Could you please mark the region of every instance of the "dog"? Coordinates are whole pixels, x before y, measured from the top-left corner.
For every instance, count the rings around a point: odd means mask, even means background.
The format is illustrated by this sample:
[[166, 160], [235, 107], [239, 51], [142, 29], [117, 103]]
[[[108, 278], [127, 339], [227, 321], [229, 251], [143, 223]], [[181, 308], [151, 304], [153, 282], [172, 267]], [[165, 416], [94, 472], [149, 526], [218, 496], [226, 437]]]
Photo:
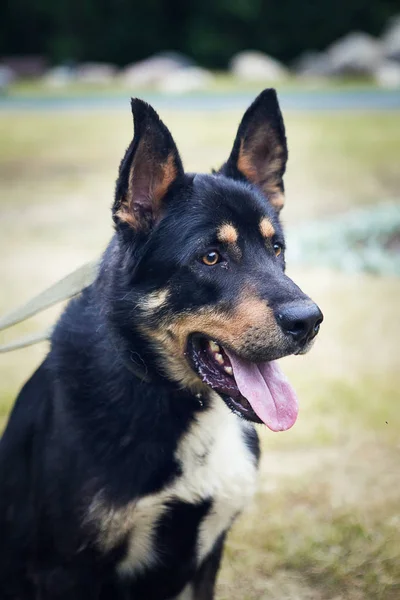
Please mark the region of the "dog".
[[9, 600], [212, 600], [226, 534], [254, 493], [260, 448], [254, 424], [263, 423], [274, 432], [290, 428], [298, 417], [297, 397], [275, 361], [284, 356], [307, 352], [317, 334], [323, 317], [319, 308], [285, 274], [285, 244], [279, 214], [284, 202], [284, 175], [288, 154], [283, 120], [274, 89], [262, 92], [243, 115], [229, 159], [213, 174], [185, 173], [173, 137], [153, 109], [142, 100], [131, 100], [135, 134], [120, 165], [112, 213], [116, 231], [103, 256], [96, 281], [70, 302], [53, 330], [49, 354], [19, 394], [0, 445], [0, 598]]

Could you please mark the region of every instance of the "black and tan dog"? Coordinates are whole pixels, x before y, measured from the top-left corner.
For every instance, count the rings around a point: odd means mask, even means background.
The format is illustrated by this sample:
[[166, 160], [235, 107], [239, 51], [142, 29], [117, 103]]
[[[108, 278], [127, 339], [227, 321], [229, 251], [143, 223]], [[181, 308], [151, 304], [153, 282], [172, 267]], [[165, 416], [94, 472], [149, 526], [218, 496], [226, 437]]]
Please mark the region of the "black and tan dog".
[[274, 431], [291, 428], [297, 416], [297, 398], [275, 362], [282, 356], [306, 352], [323, 319], [319, 308], [285, 275], [284, 240], [278, 214], [283, 204], [283, 178], [287, 157], [284, 127], [274, 90], [265, 90], [243, 116], [230, 157], [218, 172], [211, 174], [185, 174], [173, 138], [152, 108], [140, 100], [132, 100], [135, 134], [120, 167], [113, 210], [115, 234], [105, 253], [96, 282], [70, 303], [56, 326], [47, 358], [24, 387], [17, 400], [0, 446], [0, 598], [16, 600], [212, 600], [225, 536], [236, 516], [244, 509], [254, 490], [259, 450], [253, 423], [264, 423]]

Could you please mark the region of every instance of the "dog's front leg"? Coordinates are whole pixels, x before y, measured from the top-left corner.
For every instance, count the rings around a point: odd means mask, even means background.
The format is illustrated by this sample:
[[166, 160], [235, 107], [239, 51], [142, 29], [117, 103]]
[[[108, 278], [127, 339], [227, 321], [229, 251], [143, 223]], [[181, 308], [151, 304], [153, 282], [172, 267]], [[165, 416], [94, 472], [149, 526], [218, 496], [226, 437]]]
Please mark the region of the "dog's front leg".
[[197, 572], [192, 585], [193, 590], [192, 595], [193, 600], [213, 600], [214, 598], [215, 584], [222, 557], [225, 539], [225, 535], [224, 533], [217, 542], [209, 556], [207, 556]]
[[71, 568], [65, 567], [56, 567], [54, 568], [44, 569], [34, 574], [35, 588], [35, 600], [100, 600], [100, 587], [97, 578], [94, 573], [88, 572], [77, 571]]

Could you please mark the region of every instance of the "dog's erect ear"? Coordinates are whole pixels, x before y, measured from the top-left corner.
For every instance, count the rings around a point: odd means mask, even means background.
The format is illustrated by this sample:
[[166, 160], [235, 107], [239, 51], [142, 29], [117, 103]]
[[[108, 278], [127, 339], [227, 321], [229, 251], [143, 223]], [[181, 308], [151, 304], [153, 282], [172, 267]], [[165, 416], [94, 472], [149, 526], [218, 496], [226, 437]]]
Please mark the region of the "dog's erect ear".
[[183, 166], [175, 143], [169, 131], [152, 107], [138, 99], [132, 99], [131, 104], [134, 122], [134, 137], [121, 163], [116, 188], [116, 195], [113, 210], [113, 219], [117, 225], [124, 223], [138, 231], [148, 231], [160, 217], [162, 212], [162, 201], [171, 185], [179, 176], [183, 175]]
[[235, 179], [246, 179], [259, 187], [277, 211], [281, 209], [284, 203], [284, 190], [283, 179], [288, 155], [284, 125], [275, 90], [266, 88], [246, 111], [240, 124], [230, 157], [226, 163], [220, 168], [220, 173]]

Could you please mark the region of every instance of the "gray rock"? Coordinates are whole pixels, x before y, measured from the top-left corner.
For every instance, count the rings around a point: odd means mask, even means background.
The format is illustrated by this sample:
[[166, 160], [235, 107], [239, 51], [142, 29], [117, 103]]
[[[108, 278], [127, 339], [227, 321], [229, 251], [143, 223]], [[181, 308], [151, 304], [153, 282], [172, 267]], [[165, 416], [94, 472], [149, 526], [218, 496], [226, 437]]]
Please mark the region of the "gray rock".
[[400, 87], [400, 62], [392, 60], [386, 60], [379, 66], [374, 74], [375, 80], [380, 87], [389, 88], [395, 88]]
[[352, 32], [332, 44], [326, 51], [326, 55], [330, 65], [330, 71], [332, 75], [373, 75], [382, 60], [383, 54], [383, 48], [380, 41], [365, 33], [359, 32]]
[[39, 55], [21, 55], [15, 56], [6, 56], [2, 57], [1, 62], [4, 66], [11, 68], [16, 77], [33, 78], [41, 77], [45, 73], [47, 66], [47, 61], [46, 57]]
[[60, 88], [64, 87], [68, 85], [72, 82], [76, 80], [76, 70], [72, 67], [64, 65], [58, 65], [48, 70], [43, 77], [43, 83], [47, 86], [51, 88]]
[[386, 58], [393, 60], [400, 61], [400, 14], [394, 17], [390, 20], [387, 28], [383, 35], [382, 40], [384, 54]]
[[188, 56], [180, 52], [174, 51], [163, 51], [158, 53], [153, 56], [156, 57], [167, 58], [172, 60], [182, 68], [191, 67], [195, 67], [196, 63]]
[[140, 62], [129, 65], [122, 70], [120, 76], [122, 81], [127, 85], [131, 87], [157, 87], [168, 76], [179, 71], [183, 68], [181, 60], [179, 60], [174, 56], [167, 54], [161, 55], [156, 55]]
[[213, 83], [214, 77], [210, 71], [199, 67], [185, 67], [171, 73], [160, 80], [157, 87], [163, 92], [175, 94], [180, 94], [205, 89]]
[[310, 51], [301, 55], [295, 62], [293, 66], [296, 74], [302, 77], [320, 77], [329, 76], [331, 73], [331, 64], [326, 54], [322, 52]]
[[239, 53], [232, 57], [230, 64], [230, 70], [234, 76], [243, 81], [279, 81], [288, 76], [289, 72], [285, 66], [277, 60], [261, 52], [248, 50]]
[[90, 84], [107, 84], [112, 82], [117, 73], [117, 67], [114, 65], [106, 63], [91, 63], [84, 63], [77, 66], [76, 75], [78, 81]]

